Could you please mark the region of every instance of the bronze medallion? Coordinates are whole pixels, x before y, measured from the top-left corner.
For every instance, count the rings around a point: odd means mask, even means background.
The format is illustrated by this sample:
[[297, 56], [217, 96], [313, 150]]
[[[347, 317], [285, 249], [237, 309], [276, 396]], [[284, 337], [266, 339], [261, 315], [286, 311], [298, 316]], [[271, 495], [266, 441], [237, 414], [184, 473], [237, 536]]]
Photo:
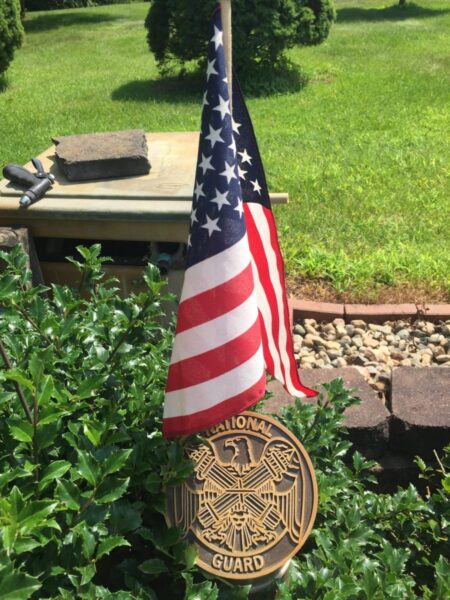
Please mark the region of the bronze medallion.
[[188, 541], [196, 544], [198, 555], [197, 563], [199, 567], [219, 577], [243, 581], [258, 580], [279, 571], [304, 543], [313, 525], [317, 508], [317, 485], [311, 461], [302, 445], [291, 432], [271, 417], [252, 412], [244, 412], [204, 432], [204, 442], [186, 446], [185, 451], [194, 464], [194, 474], [182, 485], [168, 491], [168, 513], [170, 525], [180, 528]]

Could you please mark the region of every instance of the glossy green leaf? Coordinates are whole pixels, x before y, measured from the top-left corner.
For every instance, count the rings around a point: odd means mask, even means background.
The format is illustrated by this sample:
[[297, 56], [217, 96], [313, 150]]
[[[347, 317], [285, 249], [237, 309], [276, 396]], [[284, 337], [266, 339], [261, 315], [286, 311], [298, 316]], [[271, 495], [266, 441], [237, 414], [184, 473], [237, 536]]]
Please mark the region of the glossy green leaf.
[[10, 431], [13, 438], [17, 440], [22, 442], [31, 443], [33, 438], [33, 427], [29, 421], [22, 420], [24, 421], [15, 421], [14, 424], [10, 425]]
[[21, 554], [30, 552], [36, 548], [42, 547], [42, 543], [32, 538], [23, 537], [16, 540], [14, 544], [14, 552], [17, 554]]
[[197, 549], [195, 544], [189, 544], [186, 548], [184, 552], [184, 559], [187, 570], [193, 568], [196, 563], [197, 558], [198, 554], [197, 553]]
[[54, 511], [58, 504], [50, 501], [42, 500], [40, 501], [33, 501], [26, 504], [20, 512], [17, 518], [18, 524], [22, 531], [29, 531], [38, 525], [39, 525]]
[[81, 575], [81, 585], [84, 585], [90, 582], [94, 576], [96, 572], [96, 568], [95, 564], [91, 564], [86, 566], [77, 568]]
[[6, 379], [8, 379], [17, 382], [19, 385], [28, 389], [34, 394], [35, 388], [32, 381], [20, 370], [16, 368], [12, 368], [7, 372], [5, 374]]
[[52, 376], [48, 375], [43, 378], [40, 386], [38, 392], [38, 401], [40, 406], [45, 405], [48, 401], [54, 394], [54, 386]]
[[151, 575], [157, 575], [163, 573], [168, 572], [168, 569], [166, 565], [162, 560], [158, 559], [150, 559], [145, 561], [139, 565], [139, 569], [144, 573]]
[[105, 460], [101, 467], [102, 473], [106, 475], [114, 473], [122, 469], [132, 452], [132, 450], [121, 450], [117, 449]]
[[5, 576], [0, 582], [0, 596], [1, 600], [26, 600], [31, 597], [32, 594], [41, 588], [41, 584], [38, 579], [29, 575], [20, 572], [16, 572]]
[[38, 387], [42, 377], [44, 369], [44, 364], [40, 357], [38, 353], [33, 353], [29, 361], [28, 365], [35, 387]]
[[99, 389], [103, 385], [107, 378], [107, 375], [100, 374], [87, 377], [81, 382], [77, 390], [76, 395], [79, 399], [82, 399], [90, 397], [94, 391]]
[[83, 423], [83, 432], [92, 444], [97, 448], [100, 443], [101, 439], [104, 429], [100, 424], [96, 423]]
[[52, 463], [48, 466], [42, 474], [39, 484], [39, 489], [42, 490], [53, 480], [61, 477], [70, 469], [71, 465], [69, 462], [61, 460]]
[[52, 406], [48, 406], [41, 410], [39, 414], [39, 419], [38, 426], [42, 426], [50, 424], [55, 422], [59, 422], [62, 417], [70, 415], [70, 412], [66, 410], [61, 410], [56, 408]]
[[80, 475], [93, 486], [97, 485], [96, 484], [99, 473], [99, 469], [98, 465], [95, 460], [91, 455], [84, 451], [78, 451], [78, 463], [77, 467]]
[[96, 560], [100, 559], [102, 556], [107, 555], [114, 549], [118, 547], [126, 546], [130, 546], [130, 544], [124, 537], [120, 536], [110, 536], [101, 542], [98, 547], [96, 554]]
[[110, 477], [103, 482], [99, 485], [96, 494], [96, 502], [100, 504], [106, 503], [113, 502], [119, 499], [127, 490], [129, 483], [129, 478], [123, 479], [118, 479]]

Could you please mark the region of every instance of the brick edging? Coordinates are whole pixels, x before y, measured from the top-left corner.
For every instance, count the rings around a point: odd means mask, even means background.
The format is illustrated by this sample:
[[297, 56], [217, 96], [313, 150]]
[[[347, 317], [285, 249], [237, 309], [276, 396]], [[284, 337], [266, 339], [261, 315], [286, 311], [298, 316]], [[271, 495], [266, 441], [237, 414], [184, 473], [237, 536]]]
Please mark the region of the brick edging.
[[305, 318], [313, 318], [320, 322], [330, 322], [337, 318], [342, 318], [347, 322], [358, 319], [369, 322], [378, 323], [391, 320], [424, 318], [430, 321], [450, 320], [450, 304], [416, 304], [412, 303], [398, 304], [376, 304], [372, 305], [360, 304], [347, 304], [320, 302], [290, 298], [289, 303], [290, 317], [292, 323]]

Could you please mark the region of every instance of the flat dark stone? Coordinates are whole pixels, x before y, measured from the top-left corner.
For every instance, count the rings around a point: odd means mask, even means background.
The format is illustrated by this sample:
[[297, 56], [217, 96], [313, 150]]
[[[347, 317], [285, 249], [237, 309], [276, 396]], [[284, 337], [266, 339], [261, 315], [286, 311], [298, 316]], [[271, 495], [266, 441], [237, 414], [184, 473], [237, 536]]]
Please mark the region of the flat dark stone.
[[446, 367], [429, 367], [425, 368], [399, 367], [393, 370], [392, 379], [392, 409], [393, 417], [391, 425], [390, 446], [395, 449], [414, 455], [431, 455], [434, 449], [438, 451], [450, 442], [450, 369]]
[[146, 137], [144, 130], [129, 130], [116, 132], [85, 134], [53, 138], [56, 148], [56, 157], [58, 165], [67, 179], [73, 181], [114, 178], [120, 177], [144, 175], [149, 173], [150, 167]]
[[[303, 384], [320, 392], [321, 384], [330, 382], [340, 376], [343, 380], [345, 387], [356, 389], [355, 395], [361, 398], [361, 404], [349, 407], [345, 412], [345, 418], [344, 423], [348, 430], [350, 439], [356, 448], [368, 458], [375, 458], [381, 456], [387, 446], [389, 434], [389, 420], [390, 414], [377, 394], [369, 385], [359, 371], [351, 366], [346, 368], [301, 370], [301, 379]], [[291, 405], [294, 400], [277, 381], [269, 383], [269, 388], [275, 395], [265, 403], [265, 409], [271, 412], [278, 413], [283, 407]], [[303, 400], [309, 402], [316, 402], [317, 397]]]

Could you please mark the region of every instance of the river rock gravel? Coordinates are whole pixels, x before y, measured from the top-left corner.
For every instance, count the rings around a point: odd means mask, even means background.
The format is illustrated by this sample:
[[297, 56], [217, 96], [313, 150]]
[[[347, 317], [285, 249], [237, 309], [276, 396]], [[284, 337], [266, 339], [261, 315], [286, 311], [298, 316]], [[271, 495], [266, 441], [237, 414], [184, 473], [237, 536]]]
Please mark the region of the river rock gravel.
[[305, 319], [295, 324], [293, 330], [294, 354], [300, 369], [327, 368], [340, 368], [354, 365], [385, 401], [388, 396], [392, 369], [398, 366], [428, 367], [433, 366], [450, 367], [450, 320], [438, 323], [422, 320], [411, 322], [405, 320], [387, 321], [382, 324], [371, 324], [357, 319], [348, 323], [339, 318], [330, 323], [318, 323], [313, 319]]

